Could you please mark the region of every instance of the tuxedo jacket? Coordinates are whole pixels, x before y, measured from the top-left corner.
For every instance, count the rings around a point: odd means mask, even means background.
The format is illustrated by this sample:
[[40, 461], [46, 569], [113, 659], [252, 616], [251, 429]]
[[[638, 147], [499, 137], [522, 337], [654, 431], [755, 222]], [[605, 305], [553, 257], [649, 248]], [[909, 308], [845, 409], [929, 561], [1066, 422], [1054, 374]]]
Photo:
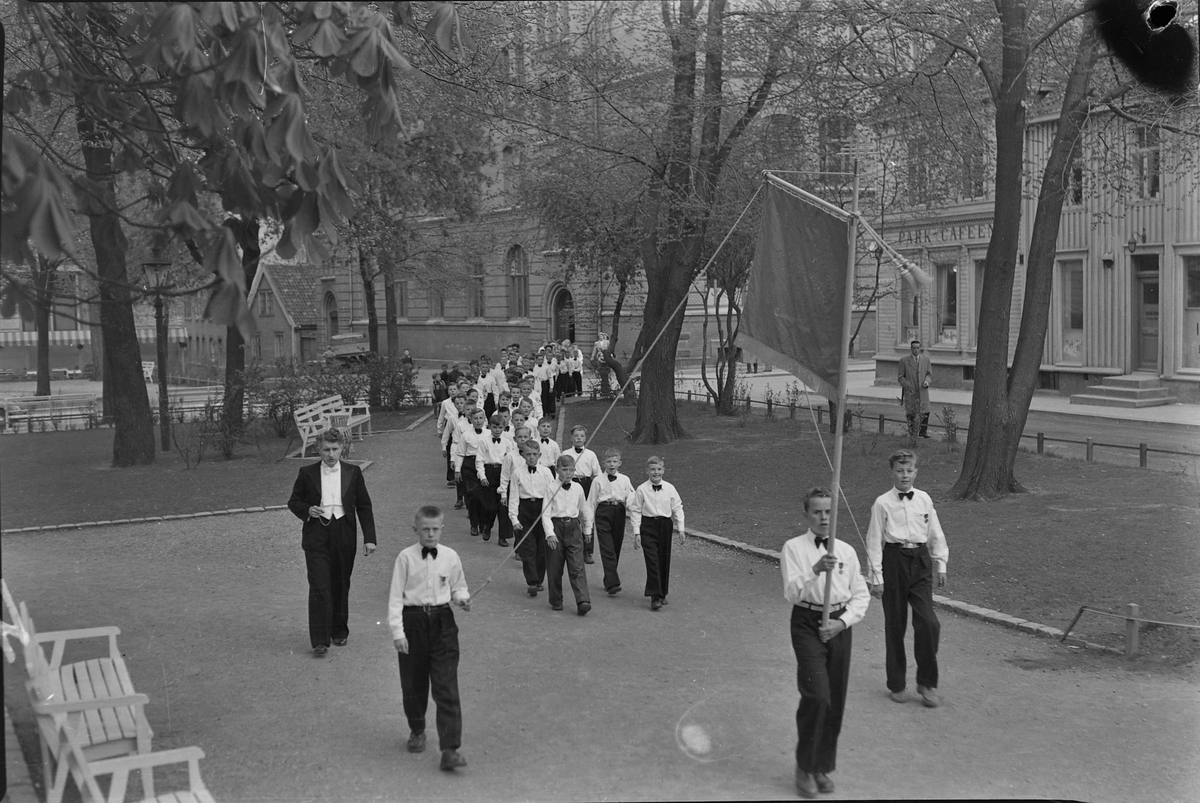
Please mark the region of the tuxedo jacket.
[[[309, 507], [321, 505], [321, 461], [300, 469], [287, 507], [303, 522], [302, 547], [308, 549], [323, 546], [327, 532], [318, 518], [309, 518]], [[361, 470], [358, 466], [340, 461], [343, 511], [351, 538], [357, 539], [356, 519], [362, 524], [364, 543], [376, 543], [376, 535], [371, 502]]]

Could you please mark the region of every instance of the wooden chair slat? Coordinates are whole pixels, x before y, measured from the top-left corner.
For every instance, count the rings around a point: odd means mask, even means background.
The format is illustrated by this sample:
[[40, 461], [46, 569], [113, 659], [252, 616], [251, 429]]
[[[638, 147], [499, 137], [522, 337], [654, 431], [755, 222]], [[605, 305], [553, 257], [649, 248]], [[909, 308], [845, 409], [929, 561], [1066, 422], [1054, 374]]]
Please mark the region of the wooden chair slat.
[[[131, 684], [127, 686], [123, 684], [117, 671], [116, 666], [111, 658], [100, 659], [100, 666], [111, 696], [117, 697], [135, 693]], [[122, 737], [129, 738], [136, 738], [137, 730], [133, 714], [130, 708], [125, 706], [120, 706], [113, 709], [118, 722], [118, 730]]]

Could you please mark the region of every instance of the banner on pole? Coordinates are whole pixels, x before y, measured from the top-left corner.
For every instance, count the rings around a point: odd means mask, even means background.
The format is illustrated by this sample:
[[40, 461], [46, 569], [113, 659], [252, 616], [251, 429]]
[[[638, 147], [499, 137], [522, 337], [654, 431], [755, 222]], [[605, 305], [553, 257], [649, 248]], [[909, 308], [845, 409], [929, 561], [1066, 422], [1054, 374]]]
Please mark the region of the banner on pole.
[[789, 371], [810, 387], [830, 399], [838, 399], [839, 362], [846, 295], [849, 220], [838, 217], [768, 182], [762, 214], [754, 267], [749, 278], [737, 340], [739, 346], [753, 352], [759, 358]]

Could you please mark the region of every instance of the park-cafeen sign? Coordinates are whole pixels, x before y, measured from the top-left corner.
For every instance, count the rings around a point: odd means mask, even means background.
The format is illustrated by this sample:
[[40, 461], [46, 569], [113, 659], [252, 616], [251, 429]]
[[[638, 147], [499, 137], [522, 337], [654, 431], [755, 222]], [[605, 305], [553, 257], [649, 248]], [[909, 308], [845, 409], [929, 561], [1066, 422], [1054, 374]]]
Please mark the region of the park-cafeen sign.
[[945, 225], [937, 228], [905, 229], [898, 233], [897, 247], [924, 246], [975, 240], [990, 240], [993, 223], [985, 221]]

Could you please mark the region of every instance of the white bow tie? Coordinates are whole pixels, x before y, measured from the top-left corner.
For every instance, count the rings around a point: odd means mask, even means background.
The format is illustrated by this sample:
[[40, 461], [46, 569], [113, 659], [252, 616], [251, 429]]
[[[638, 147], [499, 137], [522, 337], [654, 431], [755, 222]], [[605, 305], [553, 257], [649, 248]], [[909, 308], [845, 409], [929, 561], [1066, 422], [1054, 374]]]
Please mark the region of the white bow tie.
[[337, 465], [330, 467], [326, 464], [322, 464], [321, 470], [323, 475], [331, 475], [338, 472], [340, 467], [341, 466]]

